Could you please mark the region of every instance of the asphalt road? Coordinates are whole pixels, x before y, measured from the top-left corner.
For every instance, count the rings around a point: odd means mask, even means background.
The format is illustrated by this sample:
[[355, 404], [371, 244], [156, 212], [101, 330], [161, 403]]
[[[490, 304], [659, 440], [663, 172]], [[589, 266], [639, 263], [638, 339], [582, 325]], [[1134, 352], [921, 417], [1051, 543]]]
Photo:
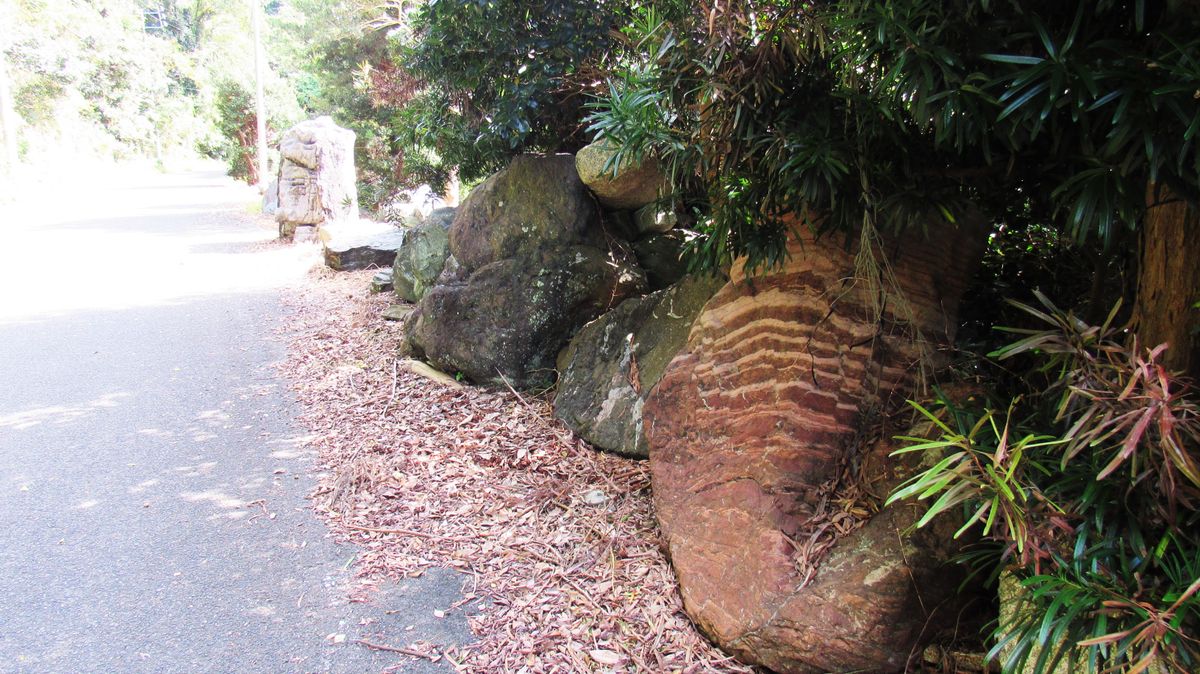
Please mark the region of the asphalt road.
[[462, 612], [434, 616], [459, 598], [460, 578], [448, 570], [382, 589], [368, 603], [349, 602], [355, 548], [333, 544], [306, 502], [312, 458], [304, 449], [293, 400], [271, 366], [284, 352], [271, 335], [286, 317], [279, 296], [311, 261], [292, 248], [260, 245], [274, 235], [268, 226], [244, 215], [255, 195], [210, 169], [170, 175], [129, 167], [93, 172], [87, 180], [35, 188], [0, 208], [0, 527], [0, 672], [291, 672], [452, 671], [444, 662], [437, 665], [354, 644], [360, 638], [401, 647], [422, 638], [442, 645], [470, 641]]

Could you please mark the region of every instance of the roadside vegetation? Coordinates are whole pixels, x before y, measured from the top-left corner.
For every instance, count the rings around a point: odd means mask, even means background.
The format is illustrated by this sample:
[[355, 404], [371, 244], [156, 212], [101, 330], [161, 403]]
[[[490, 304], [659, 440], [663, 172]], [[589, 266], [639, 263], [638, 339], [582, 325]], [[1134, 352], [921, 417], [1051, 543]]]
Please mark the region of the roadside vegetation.
[[[273, 139], [294, 121], [325, 113], [356, 133], [360, 200], [367, 211], [385, 209], [399, 191], [427, 183], [439, 191], [484, 180], [518, 154], [571, 152], [600, 139], [617, 149], [612, 170], [650, 158], [664, 166], [675, 189], [662, 200], [696, 230], [688, 256], [693, 270], [720, 270], [743, 258], [760, 275], [782, 266], [795, 226], [864, 242], [857, 270], [880, 306], [904, 304], [888, 253], [890, 242], [919, 240], [937, 248], [939, 231], [980, 221], [987, 241], [983, 264], [962, 307], [955, 349], [926, 362], [929, 388], [909, 407], [935, 429], [930, 437], [900, 437], [897, 453], [940, 451], [939, 457], [892, 493], [889, 501], [917, 500], [929, 506], [919, 525], [956, 516], [967, 548], [960, 561], [983, 583], [1011, 582], [1015, 611], [973, 639], [1011, 671], [1051, 672], [1064, 661], [1073, 672], [1200, 670], [1200, 405], [1195, 384], [1200, 368], [1200, 13], [1197, 2], [846, 0], [818, 3], [754, 0], [711, 3], [680, 0], [385, 0], [266, 2], [268, 134]], [[61, 148], [115, 158], [200, 153], [227, 161], [231, 175], [256, 182], [253, 45], [249, 10], [238, 0], [16, 0], [7, 10], [3, 63], [17, 124], [4, 123], [21, 163], [60, 161]], [[538, 427], [555, 452], [523, 459], [579, 461], [573, 445]], [[413, 534], [440, 542], [440, 557], [453, 559], [456, 530]], [[624, 476], [622, 498], [645, 500], [641, 472]], [[686, 643], [678, 646], [678, 663], [720, 658]], [[632, 657], [649, 664], [654, 648], [641, 641]], [[605, 640], [592, 657], [601, 664], [615, 646]], [[537, 542], [520, 561], [536, 570]], [[527, 408], [508, 411], [536, 426]]]

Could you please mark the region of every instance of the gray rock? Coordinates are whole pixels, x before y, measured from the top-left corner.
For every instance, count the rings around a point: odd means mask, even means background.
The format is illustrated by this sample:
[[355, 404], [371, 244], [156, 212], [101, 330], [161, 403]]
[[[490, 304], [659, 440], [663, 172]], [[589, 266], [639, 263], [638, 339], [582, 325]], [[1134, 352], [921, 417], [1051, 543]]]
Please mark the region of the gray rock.
[[279, 181], [277, 177], [270, 181], [265, 189], [262, 200], [262, 213], [268, 215], [274, 215], [279, 209]]
[[627, 456], [645, 458], [649, 455], [642, 429], [642, 403], [661, 377], [667, 365], [685, 345], [692, 324], [709, 298], [725, 284], [725, 278], [713, 276], [688, 276], [670, 288], [625, 301], [615, 309], [583, 327], [560, 357], [561, 373], [555, 400], [555, 415], [595, 447]]
[[355, 134], [351, 131], [337, 126], [330, 117], [325, 116], [299, 123], [284, 133], [280, 143], [281, 162], [279, 176], [277, 220], [280, 224], [281, 233], [298, 225], [318, 225], [332, 221], [358, 219], [358, 206], [355, 180], [354, 151]]
[[637, 210], [633, 216], [633, 221], [640, 234], [647, 234], [664, 233], [675, 227], [678, 221], [677, 214], [672, 210], [667, 209], [657, 203], [651, 203]]
[[434, 211], [418, 224], [410, 229], [401, 248], [397, 252], [393, 268], [394, 287], [398, 298], [411, 302], [419, 301], [437, 281], [442, 273], [449, 255], [449, 229], [455, 213], [455, 208], [441, 208]]
[[508, 384], [518, 388], [549, 387], [555, 380], [555, 357], [576, 329], [645, 286], [641, 271], [624, 259], [593, 247], [575, 246], [549, 251], [535, 258], [508, 258], [489, 264], [456, 284], [435, 286], [419, 303], [407, 336], [413, 354], [446, 372], [460, 372], [474, 382]]
[[535, 257], [543, 251], [580, 244], [604, 247], [605, 241], [600, 212], [577, 175], [571, 155], [540, 156], [524, 155], [514, 159], [507, 168], [495, 174], [473, 189], [468, 197], [457, 210], [450, 230], [451, 252], [463, 269], [469, 273], [491, 263], [508, 258]]
[[467, 275], [458, 263], [456, 258], [452, 254], [447, 257], [442, 271], [434, 285], [452, 285], [466, 279]]
[[413, 313], [415, 306], [411, 304], [394, 304], [389, 306], [382, 312], [382, 316], [385, 320], [394, 321], [403, 321]]
[[645, 270], [650, 288], [654, 290], [665, 288], [677, 282], [687, 274], [687, 262], [683, 256], [687, 243], [699, 235], [682, 229], [654, 235], [636, 241], [631, 245], [640, 266]]
[[597, 141], [579, 150], [575, 158], [576, 169], [581, 180], [595, 195], [600, 202], [609, 208], [635, 210], [653, 202], [670, 191], [666, 177], [656, 159], [648, 158], [637, 164], [618, 166], [615, 174], [607, 166], [615, 153], [607, 141]]
[[325, 264], [332, 269], [342, 271], [389, 267], [393, 265], [396, 252], [403, 243], [406, 231], [391, 226], [365, 222], [343, 224], [322, 228], [324, 243], [324, 256]]
[[371, 282], [370, 287], [371, 293], [380, 293], [389, 291], [393, 289], [393, 269], [382, 269], [373, 276]]

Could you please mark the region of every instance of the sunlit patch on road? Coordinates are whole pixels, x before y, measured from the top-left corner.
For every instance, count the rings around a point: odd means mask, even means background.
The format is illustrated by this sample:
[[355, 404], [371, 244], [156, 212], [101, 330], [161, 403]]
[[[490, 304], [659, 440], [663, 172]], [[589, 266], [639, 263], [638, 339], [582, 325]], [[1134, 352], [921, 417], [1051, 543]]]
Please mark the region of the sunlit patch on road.
[[76, 405], [53, 405], [37, 407], [7, 414], [0, 415], [0, 429], [25, 430], [43, 424], [65, 424], [80, 420], [100, 410], [117, 407], [122, 399], [130, 397], [129, 393], [114, 392], [105, 394], [84, 403]]

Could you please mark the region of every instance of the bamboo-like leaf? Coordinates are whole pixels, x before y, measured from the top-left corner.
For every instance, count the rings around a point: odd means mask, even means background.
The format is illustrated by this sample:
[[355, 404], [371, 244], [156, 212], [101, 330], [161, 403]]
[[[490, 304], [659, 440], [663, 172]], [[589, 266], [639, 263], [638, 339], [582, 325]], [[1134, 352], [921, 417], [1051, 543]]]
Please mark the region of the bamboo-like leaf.
[[885, 504], [889, 504], [912, 496], [929, 488], [931, 484], [937, 484], [938, 479], [943, 478], [943, 473], [949, 464], [964, 456], [967, 452], [959, 451], [946, 457], [929, 469], [913, 477], [901, 488], [888, 497]]
[[1036, 96], [1049, 88], [1050, 84], [1047, 82], [1041, 82], [1031, 87], [1010, 103], [1005, 109], [1001, 111], [997, 117], [997, 121], [1001, 121], [1017, 111], [1025, 104]]
[[[965, 522], [954, 534], [952, 538], [957, 539], [976, 522], [984, 519], [986, 513], [994, 502], [987, 502], [985, 501]], [[990, 516], [987, 521], [991, 521]]]
[[950, 447], [959, 446], [961, 439], [952, 439], [924, 442], [923, 439], [898, 436], [894, 439], [905, 441], [917, 441], [919, 444], [904, 446], [889, 453], [890, 457], [913, 452]]
[[931, 521], [934, 517], [959, 504], [968, 498], [968, 491], [972, 486], [966, 483], [959, 483], [947, 491], [936, 501], [931, 505], [929, 509], [916, 524], [917, 529], [923, 527]]
[[908, 403], [916, 410], [950, 435], [955, 435], [954, 431], [935, 415], [924, 407], [914, 401], [909, 400]]
[[1043, 63], [1045, 59], [1038, 57], [1018, 55], [998, 54], [984, 54], [980, 57], [986, 60], [996, 62], [1023, 65], [1037, 65]]

